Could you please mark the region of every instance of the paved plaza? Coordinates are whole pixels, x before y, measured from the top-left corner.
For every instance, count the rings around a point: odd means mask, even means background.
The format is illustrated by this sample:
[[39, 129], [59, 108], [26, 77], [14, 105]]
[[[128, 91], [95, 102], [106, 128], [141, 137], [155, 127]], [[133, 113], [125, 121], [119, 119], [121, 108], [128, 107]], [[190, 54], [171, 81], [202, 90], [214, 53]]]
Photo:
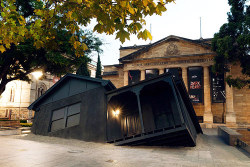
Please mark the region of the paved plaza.
[[159, 167], [192, 166], [214, 166], [239, 167], [241, 166], [250, 167], [250, 159], [249, 155], [234, 147], [226, 145], [217, 135], [217, 129], [204, 129], [204, 134], [197, 137], [197, 147], [151, 147], [147, 146], [139, 147], [115, 146], [111, 144], [93, 143], [70, 139], [63, 139], [54, 137], [40, 136], [30, 134], [26, 136], [0, 136], [1, 151], [0, 154], [0, 167], [15, 167], [20, 166], [29, 167], [33, 166], [38, 167], [87, 167], [91, 166], [102, 167], [114, 166], [121, 167]]

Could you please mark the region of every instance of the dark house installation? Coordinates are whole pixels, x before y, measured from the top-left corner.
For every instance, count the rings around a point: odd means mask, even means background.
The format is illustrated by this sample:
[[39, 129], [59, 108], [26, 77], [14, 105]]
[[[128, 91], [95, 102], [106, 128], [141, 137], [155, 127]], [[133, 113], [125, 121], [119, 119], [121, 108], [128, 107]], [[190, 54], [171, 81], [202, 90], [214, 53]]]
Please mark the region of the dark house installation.
[[117, 145], [184, 145], [195, 146], [196, 142], [196, 135], [202, 132], [182, 79], [175, 77], [168, 73], [151, 79], [146, 80], [130, 86], [126, 86], [118, 89], [109, 81], [69, 74], [65, 76], [43, 95], [28, 107], [36, 111], [32, 131], [34, 134], [48, 135], [69, 138], [74, 138], [89, 141], [97, 141], [113, 143]]
[[34, 134], [55, 136], [59, 137], [80, 139], [87, 141], [97, 141], [101, 142], [106, 141], [106, 97], [105, 92], [115, 89], [115, 87], [110, 81], [98, 79], [71, 74], [67, 74], [62, 78], [39, 98], [27, 108], [31, 110], [35, 110], [35, 115], [32, 130]]
[[158, 77], [140, 82], [131, 86], [127, 86], [108, 92], [107, 95], [108, 100], [107, 137], [108, 142], [113, 143], [113, 142], [117, 145], [184, 145], [195, 146], [196, 142], [196, 135], [203, 132], [202, 131], [199, 124], [182, 79], [178, 78], [174, 78], [169, 74], [163, 74]]

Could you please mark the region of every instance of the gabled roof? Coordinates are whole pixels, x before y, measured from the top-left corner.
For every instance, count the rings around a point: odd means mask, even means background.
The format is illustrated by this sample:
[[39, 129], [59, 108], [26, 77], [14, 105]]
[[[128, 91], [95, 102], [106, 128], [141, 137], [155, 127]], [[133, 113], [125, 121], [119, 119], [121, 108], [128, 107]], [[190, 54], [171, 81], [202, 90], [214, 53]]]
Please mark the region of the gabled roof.
[[[122, 63], [122, 61], [131, 59], [138, 55], [139, 55], [148, 51], [149, 49], [162, 43], [172, 39], [180, 40], [189, 42], [200, 45], [203, 47], [210, 49], [211, 47], [211, 45], [207, 42], [212, 39], [205, 39], [193, 40], [186, 38], [176, 36], [172, 35], [169, 36], [164, 38], [151, 44], [147, 45], [146, 45], [140, 49], [119, 59], [119, 61], [121, 61]], [[132, 48], [130, 47], [124, 47], [124, 49], [128, 48]]]
[[57, 88], [58, 86], [62, 84], [69, 79], [72, 78], [88, 81], [99, 83], [103, 86], [109, 91], [115, 89], [116, 89], [116, 88], [110, 80], [104, 80], [96, 78], [92, 78], [90, 77], [84, 76], [73, 74], [68, 73], [57, 82], [50, 88], [41, 96], [31, 104], [28, 108], [30, 110], [34, 109], [35, 105], [36, 105], [42, 100], [53, 92], [53, 90]]
[[146, 46], [149, 46], [147, 45], [132, 45], [134, 46], [129, 46], [123, 47], [121, 46], [119, 50], [132, 49], [138, 49], [142, 48]]

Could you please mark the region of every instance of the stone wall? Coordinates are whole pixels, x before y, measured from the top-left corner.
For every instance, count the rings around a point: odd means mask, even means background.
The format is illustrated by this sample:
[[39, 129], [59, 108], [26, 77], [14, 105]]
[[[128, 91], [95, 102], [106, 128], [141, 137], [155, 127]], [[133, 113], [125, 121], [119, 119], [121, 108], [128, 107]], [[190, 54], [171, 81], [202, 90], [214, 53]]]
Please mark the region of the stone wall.
[[53, 81], [53, 76], [49, 75], [46, 74], [42, 79], [43, 80], [37, 80], [33, 77], [35, 76], [30, 75], [31, 82], [16, 80], [9, 82], [6, 86], [6, 88], [2, 95], [0, 99], [0, 118], [7, 118], [12, 120], [21, 119], [29, 119], [33, 117], [33, 112], [28, 110], [27, 107], [38, 98], [38, 89], [42, 87], [43, 89], [45, 87], [44, 92], [50, 88], [54, 84]]
[[[150, 49], [150, 50], [145, 52], [139, 56], [137, 57], [140, 58], [146, 58], [165, 57], [179, 57], [182, 55], [192, 55], [197, 54], [212, 53], [212, 51], [210, 49], [199, 46], [201, 45], [196, 44], [192, 44], [188, 42], [179, 40], [177, 41], [173, 41], [169, 42], [167, 41], [151, 48]], [[168, 49], [169, 48], [174, 48], [176, 49], [172, 51], [174, 52], [169, 52]]]
[[[245, 87], [241, 89], [233, 88], [234, 109], [236, 116], [236, 122], [239, 124], [250, 124], [250, 89], [247, 87]], [[236, 65], [232, 67], [231, 71], [231, 75], [234, 77], [245, 77], [241, 75], [241, 69], [239, 65]]]
[[110, 80], [116, 87], [117, 88], [123, 87], [124, 85], [124, 72], [122, 68], [118, 68], [110, 66], [111, 67], [106, 68], [106, 65], [105, 67], [105, 71], [103, 72], [108, 72], [117, 71], [118, 73], [117, 75], [113, 75], [103, 76], [102, 79], [106, 80]]
[[125, 56], [138, 50], [140, 48], [135, 48], [133, 49], [120, 49], [120, 58], [124, 57]]

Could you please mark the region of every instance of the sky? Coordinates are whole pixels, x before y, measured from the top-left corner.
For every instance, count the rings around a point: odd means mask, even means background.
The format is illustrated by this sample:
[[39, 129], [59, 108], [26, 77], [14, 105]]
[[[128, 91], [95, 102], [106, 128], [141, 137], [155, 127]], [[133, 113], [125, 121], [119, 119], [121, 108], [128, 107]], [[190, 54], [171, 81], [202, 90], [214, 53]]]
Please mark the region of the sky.
[[[230, 10], [230, 6], [228, 4], [228, 0], [176, 0], [175, 3], [167, 4], [167, 10], [162, 16], [158, 16], [154, 15], [146, 18], [147, 25], [144, 27], [150, 30], [150, 23], [151, 25], [151, 33], [153, 37], [152, 43], [157, 41], [170, 35], [173, 35], [191, 39], [200, 39], [200, 19], [201, 17], [201, 22], [202, 38], [212, 38], [214, 34], [219, 31], [221, 25], [227, 22], [227, 14]], [[116, 40], [114, 35], [99, 34], [95, 33], [104, 43], [103, 47], [102, 45], [103, 52], [101, 55], [101, 59], [102, 65], [118, 64], [119, 54], [119, 50], [120, 46], [128, 46], [148, 44], [150, 43], [150, 41], [138, 40], [136, 36], [130, 36], [130, 40], [126, 41], [122, 44], [119, 40]], [[93, 21], [88, 28], [93, 29], [95, 22]], [[92, 59], [96, 61], [97, 57], [92, 55]]]

